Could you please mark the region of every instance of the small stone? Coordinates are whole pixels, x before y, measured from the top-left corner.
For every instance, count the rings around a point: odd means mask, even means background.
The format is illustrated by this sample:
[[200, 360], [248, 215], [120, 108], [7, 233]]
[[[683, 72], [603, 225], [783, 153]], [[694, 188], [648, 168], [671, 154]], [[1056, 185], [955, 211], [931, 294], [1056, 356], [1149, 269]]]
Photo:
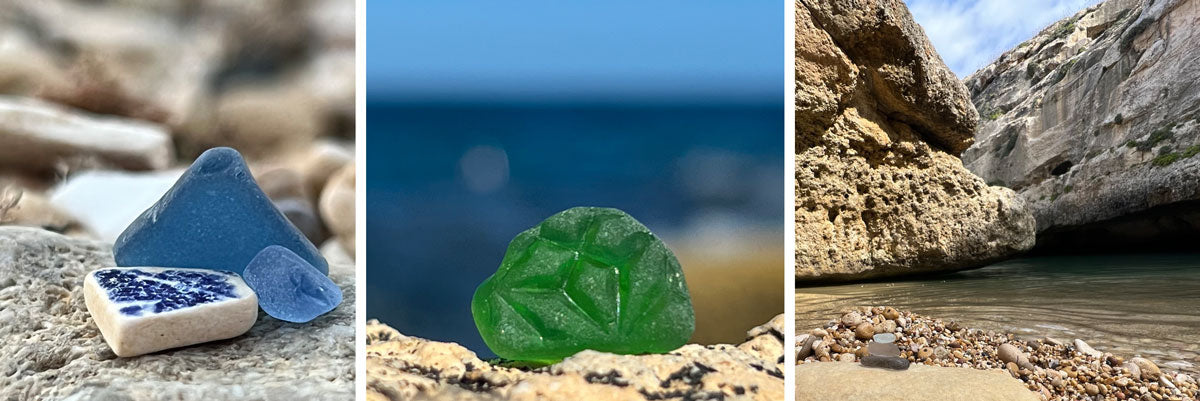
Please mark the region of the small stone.
[[313, 244], [289, 222], [258, 187], [239, 153], [231, 148], [213, 148], [201, 155], [160, 200], [148, 209], [123, 232], [114, 245], [113, 254], [118, 266], [165, 266], [227, 270], [240, 274], [251, 260], [266, 247], [276, 245], [287, 247], [324, 274], [328, 272], [328, 264]]
[[911, 362], [906, 359], [898, 357], [890, 357], [870, 355], [861, 359], [860, 363], [866, 367], [880, 368], [892, 370], [905, 370], [909, 368]]
[[1074, 339], [1074, 346], [1077, 352], [1089, 356], [1099, 358], [1104, 354], [1096, 350], [1080, 339]]
[[281, 246], [273, 245], [264, 249], [255, 256], [245, 268], [245, 282], [255, 291], [259, 298], [259, 305], [269, 315], [278, 319], [295, 323], [305, 323], [332, 310], [342, 302], [342, 291], [327, 276], [290, 250]]
[[933, 353], [933, 349], [929, 347], [923, 347], [918, 350], [916, 355], [918, 359], [928, 359]]
[[1019, 379], [1021, 375], [1019, 366], [1013, 362], [1007, 362], [1005, 365], [1007, 369], [1011, 374], [1015, 378]]
[[1015, 346], [1008, 343], [1002, 343], [996, 352], [1002, 361], [1006, 361], [1006, 363], [1013, 363], [1019, 366], [1025, 367], [1026, 365], [1030, 364], [1030, 359]]
[[[619, 209], [578, 207], [555, 214], [513, 239], [496, 273], [485, 280], [476, 291], [472, 300], [472, 314], [481, 336], [490, 349], [500, 357], [523, 361], [554, 362], [585, 349], [621, 354], [665, 353], [684, 345], [693, 334], [695, 322], [691, 299], [679, 263], [669, 248], [643, 225]], [[817, 348], [817, 355], [827, 352]]]
[[855, 327], [854, 334], [856, 339], [863, 340], [871, 340], [875, 333], [875, 329], [871, 323], [861, 323]]
[[1130, 362], [1136, 366], [1140, 372], [1140, 377], [1144, 380], [1157, 381], [1161, 376], [1161, 370], [1151, 361], [1147, 359], [1139, 357], [1131, 358]]
[[0, 165], [39, 171], [53, 171], [63, 162], [78, 161], [82, 158], [95, 159], [104, 165], [133, 170], [151, 170], [166, 168], [174, 157], [170, 134], [161, 126], [131, 119], [92, 116], [36, 99], [1, 96], [0, 101]]
[[887, 319], [891, 320], [895, 320], [899, 318], [900, 314], [895, 308], [891, 307], [884, 308], [883, 316]]
[[338, 240], [349, 255], [355, 255], [355, 241], [356, 237], [355, 228], [355, 164], [349, 164], [333, 175], [322, 191], [319, 206], [321, 216], [325, 224]]
[[879, 343], [894, 343], [896, 339], [895, 334], [888, 332], [884, 332], [886, 333], [881, 333], [873, 335], [872, 340]]
[[819, 340], [815, 336], [804, 334], [800, 334], [797, 339], [797, 361], [802, 361], [813, 354], [813, 344]]
[[1084, 386], [1085, 391], [1088, 395], [1092, 395], [1093, 396], [1099, 394], [1100, 391], [1098, 386], [1096, 384], [1090, 383], [1085, 383]]
[[123, 357], [135, 356], [162, 350], [235, 337], [248, 331], [257, 319], [257, 296], [235, 273], [216, 270], [145, 267], [100, 269], [87, 274], [84, 280], [84, 302], [105, 340], [116, 355]]
[[837, 361], [842, 362], [854, 362], [855, 360], [855, 355], [852, 353], [842, 353], [844, 354], [839, 354]]

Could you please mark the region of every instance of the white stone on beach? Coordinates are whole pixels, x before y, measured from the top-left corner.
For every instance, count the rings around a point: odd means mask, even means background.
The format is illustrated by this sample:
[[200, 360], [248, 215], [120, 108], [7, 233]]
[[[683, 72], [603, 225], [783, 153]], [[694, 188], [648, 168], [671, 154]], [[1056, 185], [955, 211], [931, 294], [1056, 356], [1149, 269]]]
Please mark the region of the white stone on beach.
[[1093, 348], [1081, 339], [1075, 339], [1073, 343], [1076, 349], [1076, 351], [1082, 354], [1098, 358], [1103, 356], [1103, 353]]
[[117, 356], [128, 357], [179, 347], [235, 337], [247, 332], [255, 323], [258, 313], [258, 300], [254, 292], [235, 273], [215, 270], [147, 267], [97, 269], [87, 274], [84, 280], [84, 294], [86, 306], [106, 342]]
[[85, 227], [104, 241], [111, 243], [143, 212], [158, 201], [174, 184], [183, 171], [174, 169], [165, 171], [137, 173], [114, 171], [93, 170], [74, 175], [52, 190], [50, 197], [51, 203], [73, 216]]
[[31, 98], [0, 96], [0, 146], [0, 159], [3, 163], [26, 169], [53, 169], [63, 160], [82, 159], [93, 159], [104, 164], [126, 169], [141, 170], [161, 169], [168, 166], [174, 155], [172, 141], [166, 129], [159, 125], [131, 119], [93, 115], [68, 109], [54, 104]]

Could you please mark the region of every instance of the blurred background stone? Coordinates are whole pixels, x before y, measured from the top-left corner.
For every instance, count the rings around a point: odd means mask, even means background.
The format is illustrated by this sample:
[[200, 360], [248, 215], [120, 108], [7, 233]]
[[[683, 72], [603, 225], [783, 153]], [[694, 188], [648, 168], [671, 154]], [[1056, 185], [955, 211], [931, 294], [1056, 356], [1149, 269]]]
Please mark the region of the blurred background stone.
[[[88, 235], [111, 242], [130, 221], [165, 193], [186, 165], [203, 151], [216, 146], [233, 147], [247, 157], [259, 182], [276, 206], [315, 244], [325, 243], [331, 232], [352, 233], [338, 238], [346, 253], [353, 254], [353, 184], [335, 193], [351, 200], [321, 206], [322, 191], [335, 172], [353, 164], [355, 127], [355, 2], [351, 0], [275, 0], [248, 2], [233, 0], [118, 0], [101, 2], [82, 0], [19, 0], [0, 3], [0, 188], [22, 193], [21, 203], [7, 210], [0, 224], [33, 226], [68, 234]], [[338, 228], [326, 227], [321, 214], [339, 215]]]

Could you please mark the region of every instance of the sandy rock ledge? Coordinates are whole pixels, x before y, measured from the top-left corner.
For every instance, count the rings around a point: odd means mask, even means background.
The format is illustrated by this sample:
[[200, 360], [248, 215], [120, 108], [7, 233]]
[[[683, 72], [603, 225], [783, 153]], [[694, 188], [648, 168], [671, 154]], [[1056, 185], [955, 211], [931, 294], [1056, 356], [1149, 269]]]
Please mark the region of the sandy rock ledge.
[[591, 351], [583, 351], [557, 364], [532, 370], [523, 370], [492, 365], [479, 359], [474, 353], [457, 344], [437, 342], [403, 335], [391, 327], [372, 319], [367, 326], [367, 399], [373, 401], [388, 400], [770, 400], [782, 400], [784, 396], [783, 353], [784, 315], [779, 315], [767, 323], [750, 330], [746, 341], [737, 346], [724, 344], [705, 346], [690, 344], [664, 355], [620, 355]]
[[289, 324], [261, 314], [249, 333], [232, 339], [187, 347], [131, 358], [117, 358], [106, 344], [85, 308], [82, 291], [83, 276], [92, 270], [114, 264], [108, 243], [71, 238], [40, 229], [24, 227], [0, 227], [0, 395], [7, 400], [222, 400], [351, 400], [354, 395], [354, 267], [336, 264], [330, 268], [330, 278], [341, 287], [348, 302], [308, 324]]

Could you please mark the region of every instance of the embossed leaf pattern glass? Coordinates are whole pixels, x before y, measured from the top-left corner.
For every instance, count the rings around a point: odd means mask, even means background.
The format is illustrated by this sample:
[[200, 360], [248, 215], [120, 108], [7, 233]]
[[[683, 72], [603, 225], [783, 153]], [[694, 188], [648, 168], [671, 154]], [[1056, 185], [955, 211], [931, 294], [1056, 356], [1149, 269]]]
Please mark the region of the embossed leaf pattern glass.
[[624, 354], [657, 353], [671, 351], [685, 344], [694, 331], [694, 313], [682, 271], [673, 253], [643, 225], [618, 209], [579, 207], [560, 212], [517, 236], [510, 244], [497, 272], [482, 283], [473, 297], [472, 312], [481, 335], [491, 350], [501, 357], [516, 360], [551, 363], [586, 349]]

